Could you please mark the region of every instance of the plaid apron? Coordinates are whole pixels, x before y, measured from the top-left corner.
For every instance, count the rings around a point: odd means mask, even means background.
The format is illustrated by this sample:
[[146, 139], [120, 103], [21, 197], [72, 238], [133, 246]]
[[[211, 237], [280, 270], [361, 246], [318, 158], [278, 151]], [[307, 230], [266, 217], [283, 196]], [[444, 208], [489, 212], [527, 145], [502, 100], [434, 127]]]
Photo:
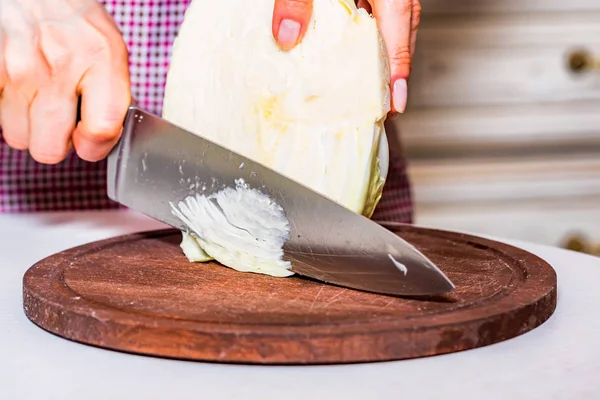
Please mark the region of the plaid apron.
[[[73, 152], [61, 163], [54, 165], [37, 164], [25, 151], [17, 151], [8, 147], [0, 134], [0, 212], [26, 212], [113, 209], [120, 206], [107, 198], [105, 185], [106, 179], [105, 161], [92, 163], [81, 160]], [[171, 52], [171, 46], [190, 0], [101, 0], [121, 31], [130, 53], [130, 67], [132, 95], [143, 109], [157, 114], [161, 114], [163, 93]], [[389, 175], [381, 200], [372, 219], [383, 221], [412, 222], [412, 201], [403, 156], [391, 154]]]

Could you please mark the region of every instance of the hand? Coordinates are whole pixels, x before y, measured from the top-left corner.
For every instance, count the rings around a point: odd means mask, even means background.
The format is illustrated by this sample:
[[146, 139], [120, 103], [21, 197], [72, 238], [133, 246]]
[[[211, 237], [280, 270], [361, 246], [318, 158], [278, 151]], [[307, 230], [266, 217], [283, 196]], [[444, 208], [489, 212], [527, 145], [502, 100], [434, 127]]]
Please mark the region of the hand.
[[[14, 149], [27, 150], [37, 162], [52, 164], [63, 161], [73, 145], [81, 158], [88, 161], [97, 161], [105, 158], [120, 136], [122, 123], [130, 103], [130, 93], [127, 49], [118, 29], [102, 5], [95, 0], [0, 0], [0, 91], [0, 123], [5, 141]], [[79, 96], [81, 96], [81, 121], [75, 126]]]
[[[407, 80], [410, 74], [410, 66], [415, 47], [417, 32], [420, 20], [421, 6], [419, 0], [358, 0], [358, 6], [373, 14], [377, 21], [386, 45], [390, 66], [392, 102], [392, 112], [404, 112], [407, 98]], [[293, 48], [302, 40], [310, 20], [312, 9], [312, 0], [275, 0], [272, 27], [274, 37], [281, 48], [287, 50]]]

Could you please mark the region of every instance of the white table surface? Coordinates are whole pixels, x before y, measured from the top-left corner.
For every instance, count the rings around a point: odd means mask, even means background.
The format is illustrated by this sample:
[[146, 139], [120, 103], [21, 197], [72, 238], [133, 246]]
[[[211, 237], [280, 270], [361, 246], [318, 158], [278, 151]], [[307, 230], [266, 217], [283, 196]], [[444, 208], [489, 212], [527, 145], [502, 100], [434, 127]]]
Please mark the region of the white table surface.
[[558, 306], [554, 315], [542, 326], [517, 338], [483, 348], [430, 358], [392, 362], [338, 366], [294, 367], [223, 365], [161, 359], [120, 353], [79, 344], [54, 336], [33, 325], [22, 312], [22, 276], [31, 265], [42, 258], [76, 245], [121, 234], [164, 227], [164, 225], [128, 211], [110, 212], [33, 214], [27, 215], [0, 215], [0, 400], [77, 399], [257, 399], [265, 400], [320, 399], [486, 399], [569, 400], [600, 399], [600, 258], [533, 244], [513, 243], [544, 258], [556, 269], [558, 276]]

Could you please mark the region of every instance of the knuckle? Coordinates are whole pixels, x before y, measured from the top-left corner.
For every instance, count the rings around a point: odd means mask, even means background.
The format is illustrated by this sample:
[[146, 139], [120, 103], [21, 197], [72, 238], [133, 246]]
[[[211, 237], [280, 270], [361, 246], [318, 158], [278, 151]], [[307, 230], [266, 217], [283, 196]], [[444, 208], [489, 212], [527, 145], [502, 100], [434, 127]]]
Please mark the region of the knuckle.
[[32, 126], [31, 141], [29, 148], [30, 154], [36, 161], [45, 164], [55, 164], [60, 162], [65, 159], [69, 151], [67, 142], [70, 137], [73, 130], [73, 125], [71, 121], [66, 120], [63, 116], [57, 115], [57, 119], [52, 121], [52, 123], [42, 125], [39, 123]]
[[114, 129], [110, 129], [109, 127], [104, 128], [96, 128], [89, 131], [85, 134], [85, 138], [89, 141], [99, 144], [105, 143], [114, 140], [117, 135]]
[[46, 56], [47, 63], [50, 70], [51, 75], [54, 76], [58, 75], [61, 72], [68, 68], [68, 67], [71, 62], [72, 58], [68, 52], [63, 53], [47, 53]]
[[42, 54], [38, 50], [38, 46], [35, 41], [31, 38], [18, 35], [12, 36], [8, 35], [5, 39], [4, 52], [3, 57], [5, 72], [7, 80], [17, 85], [23, 85], [28, 87], [35, 86], [39, 81], [47, 76], [47, 72]]
[[40, 50], [53, 77], [68, 67], [72, 60], [73, 53], [70, 46], [63, 40], [61, 40], [62, 34], [59, 28], [54, 24], [50, 22], [45, 22], [40, 24], [39, 31]]
[[121, 124], [121, 120], [113, 119], [104, 119], [104, 120], [91, 123], [88, 123], [88, 125], [83, 132], [82, 135], [86, 140], [97, 144], [101, 144], [105, 143], [110, 142], [116, 139], [120, 131]]
[[392, 66], [403, 66], [410, 65], [411, 57], [410, 50], [408, 46], [403, 46], [395, 49], [391, 49], [389, 56], [389, 61]]
[[0, 112], [0, 135], [8, 145], [10, 147], [16, 150], [27, 150], [29, 147], [29, 128], [26, 122], [23, 118], [15, 117], [7, 114], [6, 112]]
[[127, 64], [129, 57], [129, 51], [121, 36], [107, 36], [99, 32], [96, 33], [94, 38], [89, 41], [90, 42], [87, 51], [82, 60], [86, 60], [86, 64], [90, 65], [91, 64]]
[[108, 43], [103, 39], [98, 39], [91, 42], [88, 47], [86, 52], [86, 56], [90, 57], [90, 60], [96, 61], [100, 60], [104, 60], [109, 58], [110, 52]]
[[87, 33], [87, 37], [85, 40], [86, 45], [86, 49], [83, 55], [84, 59], [86, 58], [90, 61], [94, 61], [103, 60], [110, 56], [111, 50], [109, 39], [99, 31], [94, 30], [91, 32]]
[[19, 82], [28, 81], [30, 77], [34, 75], [35, 68], [35, 59], [32, 57], [28, 57], [23, 54], [15, 53], [17, 54], [7, 54], [5, 60], [6, 77], [10, 81], [18, 83]]
[[89, 162], [96, 162], [101, 160], [106, 156], [104, 149], [101, 147], [96, 146], [92, 146], [88, 143], [82, 142], [81, 141], [74, 145], [75, 150], [78, 156], [82, 159]]
[[8, 146], [16, 150], [27, 150], [29, 146], [28, 145], [27, 141], [22, 139], [23, 135], [17, 134], [13, 134], [16, 132], [10, 132], [5, 129], [4, 128], [2, 137]]
[[127, 61], [129, 56], [127, 47], [124, 42], [120, 34], [107, 34], [92, 27], [82, 30], [78, 38], [64, 38], [65, 34], [58, 28], [47, 23], [41, 30], [42, 44], [41, 48], [49, 68], [53, 76], [57, 75], [68, 70], [73, 67], [77, 70], [84, 70], [91, 65], [97, 63], [109, 63], [113, 61], [122, 62]]
[[103, 157], [99, 156], [94, 153], [88, 153], [84, 151], [78, 151], [78, 156], [83, 160], [89, 162], [96, 162], [100, 161]]
[[33, 159], [38, 162], [44, 164], [55, 164], [59, 163], [65, 159], [67, 155], [67, 149], [65, 148], [64, 150], [58, 149], [53, 150], [55, 151], [41, 150], [36, 150], [30, 149], [30, 154]]

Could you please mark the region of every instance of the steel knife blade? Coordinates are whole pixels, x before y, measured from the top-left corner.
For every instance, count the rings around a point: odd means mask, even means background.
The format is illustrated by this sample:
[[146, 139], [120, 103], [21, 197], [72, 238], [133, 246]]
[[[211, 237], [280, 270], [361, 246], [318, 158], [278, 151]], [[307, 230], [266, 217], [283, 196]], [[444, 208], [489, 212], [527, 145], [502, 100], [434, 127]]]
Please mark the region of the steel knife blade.
[[243, 179], [249, 187], [258, 189], [282, 207], [291, 227], [290, 236], [284, 246], [284, 259], [290, 262], [294, 273], [332, 284], [359, 290], [391, 295], [435, 295], [455, 290], [455, 286], [437, 266], [411, 244], [375, 222], [350, 210], [309, 188], [263, 165], [171, 123], [132, 104], [124, 120], [122, 136], [108, 157], [108, 177], [107, 186], [109, 198], [145, 215], [182, 230], [188, 229], [172, 212], [171, 203], [176, 203], [198, 191], [198, 182], [213, 182], [205, 189], [205, 193], [225, 187], [234, 187], [237, 179]]

